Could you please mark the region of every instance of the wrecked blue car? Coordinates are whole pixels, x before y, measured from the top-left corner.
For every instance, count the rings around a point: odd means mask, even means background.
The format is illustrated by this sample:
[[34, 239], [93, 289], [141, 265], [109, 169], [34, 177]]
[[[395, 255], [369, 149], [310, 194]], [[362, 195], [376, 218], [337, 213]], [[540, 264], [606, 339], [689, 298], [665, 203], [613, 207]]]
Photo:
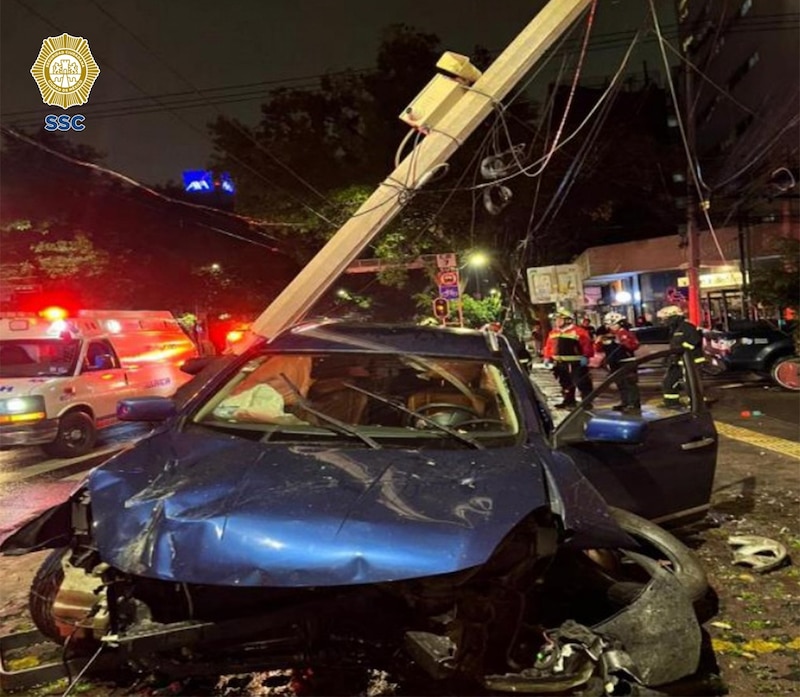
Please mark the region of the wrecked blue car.
[[470, 330], [325, 322], [300, 325], [198, 374], [177, 398], [124, 399], [117, 410], [121, 419], [157, 423], [151, 433], [95, 469], [71, 498], [14, 533], [1, 547], [6, 555], [53, 548], [33, 583], [30, 609], [37, 627], [53, 640], [90, 654], [101, 647], [127, 665], [178, 677], [283, 668], [383, 669], [401, 681], [412, 670], [431, 680], [509, 692], [539, 692], [613, 685], [662, 685], [695, 672], [700, 655], [700, 627], [693, 604], [708, 590], [704, 574], [691, 552], [653, 520], [677, 524], [702, 518], [709, 504], [717, 440], [691, 361], [685, 366], [688, 398], [682, 411], [633, 415], [603, 409], [589, 399], [556, 429], [544, 401], [502, 334]]

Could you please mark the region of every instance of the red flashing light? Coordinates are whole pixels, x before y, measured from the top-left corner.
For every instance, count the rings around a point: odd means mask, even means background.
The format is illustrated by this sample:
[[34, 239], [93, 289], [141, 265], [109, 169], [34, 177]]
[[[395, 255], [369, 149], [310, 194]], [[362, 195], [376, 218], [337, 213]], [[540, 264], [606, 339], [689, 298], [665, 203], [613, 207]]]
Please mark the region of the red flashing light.
[[45, 319], [52, 322], [65, 319], [68, 315], [67, 311], [64, 308], [56, 306], [49, 306], [40, 311], [39, 315]]
[[229, 344], [233, 344], [241, 340], [244, 336], [244, 332], [240, 330], [230, 330], [226, 336], [226, 340]]

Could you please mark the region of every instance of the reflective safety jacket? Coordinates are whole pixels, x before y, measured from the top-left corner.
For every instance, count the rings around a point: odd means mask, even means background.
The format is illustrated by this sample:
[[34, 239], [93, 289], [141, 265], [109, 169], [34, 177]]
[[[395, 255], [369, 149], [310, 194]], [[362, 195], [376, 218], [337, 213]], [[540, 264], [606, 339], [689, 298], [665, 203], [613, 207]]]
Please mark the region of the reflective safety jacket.
[[684, 318], [681, 318], [675, 325], [670, 336], [670, 348], [674, 349], [679, 348], [686, 351], [689, 351], [695, 363], [700, 363], [706, 361], [703, 351], [703, 336], [701, 331], [693, 324]]
[[543, 351], [543, 358], [547, 360], [568, 362], [579, 361], [584, 357], [589, 358], [594, 355], [594, 348], [589, 333], [581, 327], [572, 324], [567, 327], [555, 328], [548, 334]]
[[605, 353], [604, 362], [612, 371], [619, 367], [621, 362], [633, 359], [635, 351], [639, 348], [639, 340], [633, 333], [623, 327], [616, 330], [609, 329], [605, 334], [600, 334], [595, 342], [595, 351]]

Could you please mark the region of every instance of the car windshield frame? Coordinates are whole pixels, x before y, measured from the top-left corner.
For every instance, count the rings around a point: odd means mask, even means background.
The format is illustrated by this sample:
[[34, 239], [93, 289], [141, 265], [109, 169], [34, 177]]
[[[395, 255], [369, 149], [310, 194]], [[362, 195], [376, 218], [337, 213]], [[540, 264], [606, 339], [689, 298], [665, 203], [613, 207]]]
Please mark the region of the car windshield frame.
[[267, 345], [250, 355], [201, 399], [182, 420], [186, 428], [205, 428], [230, 435], [268, 442], [320, 442], [372, 447], [428, 447], [479, 448], [517, 445], [525, 435], [524, 415], [501, 355], [483, 358], [416, 354], [389, 350], [361, 349], [277, 350]]

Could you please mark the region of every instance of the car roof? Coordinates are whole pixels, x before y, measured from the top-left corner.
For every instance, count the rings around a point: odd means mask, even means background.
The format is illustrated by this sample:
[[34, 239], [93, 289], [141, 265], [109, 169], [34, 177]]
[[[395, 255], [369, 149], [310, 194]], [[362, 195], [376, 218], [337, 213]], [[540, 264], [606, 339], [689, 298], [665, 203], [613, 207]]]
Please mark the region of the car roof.
[[346, 321], [308, 322], [294, 326], [268, 342], [263, 348], [279, 351], [368, 351], [424, 354], [430, 356], [486, 360], [496, 360], [499, 356], [499, 350], [493, 350], [491, 333], [473, 329], [397, 324], [381, 324]]

